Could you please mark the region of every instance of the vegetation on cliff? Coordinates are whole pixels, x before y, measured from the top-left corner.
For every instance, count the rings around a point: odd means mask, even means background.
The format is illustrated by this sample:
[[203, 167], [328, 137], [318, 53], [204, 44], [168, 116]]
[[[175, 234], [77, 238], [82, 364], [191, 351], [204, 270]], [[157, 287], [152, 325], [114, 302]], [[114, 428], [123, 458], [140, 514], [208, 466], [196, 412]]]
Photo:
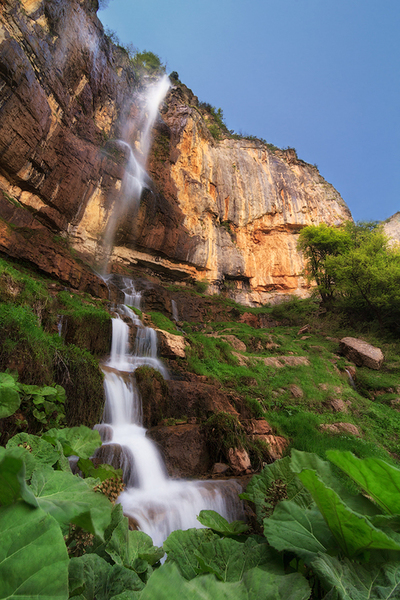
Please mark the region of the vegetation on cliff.
[[[5, 443], [9, 437], [18, 431], [38, 433], [57, 424], [78, 425], [82, 424], [93, 426], [100, 419], [104, 402], [103, 377], [95, 357], [107, 354], [110, 348], [111, 326], [111, 317], [104, 307], [104, 302], [96, 300], [87, 294], [77, 293], [20, 265], [1, 258], [0, 266], [0, 372], [8, 372], [12, 374], [16, 389], [23, 397], [18, 413], [3, 418], [2, 424], [1, 442]], [[61, 385], [66, 391], [65, 399], [52, 407], [48, 404], [49, 398], [39, 406], [38, 397], [48, 395], [43, 393], [44, 389], [59, 390]], [[43, 409], [47, 417], [43, 419]]]

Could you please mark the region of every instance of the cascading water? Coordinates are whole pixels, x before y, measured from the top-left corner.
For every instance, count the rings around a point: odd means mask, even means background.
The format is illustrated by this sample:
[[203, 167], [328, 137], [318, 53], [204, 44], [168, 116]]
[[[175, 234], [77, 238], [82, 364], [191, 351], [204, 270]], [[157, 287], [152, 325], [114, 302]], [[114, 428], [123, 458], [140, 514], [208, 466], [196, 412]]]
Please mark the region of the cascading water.
[[[151, 145], [151, 137], [152, 129], [157, 118], [159, 106], [165, 97], [170, 87], [169, 77], [165, 75], [146, 89], [143, 109], [138, 117], [128, 122], [125, 127], [123, 139], [115, 140], [112, 143], [126, 154], [126, 165], [118, 197], [114, 203], [113, 209], [108, 221], [102, 242], [101, 252], [103, 256], [103, 271], [106, 272], [118, 223], [129, 208], [137, 211], [143, 189], [150, 186], [151, 181], [146, 170], [146, 165]], [[129, 142], [135, 138], [133, 146]]]
[[[142, 413], [141, 400], [132, 374], [139, 366], [148, 365], [158, 370], [165, 379], [168, 375], [161, 361], [157, 359], [157, 341], [155, 331], [143, 325], [131, 307], [140, 308], [140, 294], [136, 292], [132, 280], [122, 279], [125, 301], [117, 307], [117, 314], [113, 321], [111, 356], [104, 366], [106, 402], [102, 425], [97, 426], [103, 438], [101, 451], [104, 462], [117, 463], [123, 470], [126, 489], [119, 498], [124, 510], [141, 530], [149, 534], [156, 545], [160, 545], [173, 530], [201, 526], [196, 518], [201, 509], [214, 509], [230, 521], [242, 516], [238, 493], [241, 487], [234, 481], [206, 482], [191, 482], [169, 479], [163, 462], [154, 443], [146, 435], [146, 431], [142, 425]], [[142, 113], [136, 121], [127, 124], [125, 139], [113, 142], [126, 151], [127, 163], [118, 201], [115, 205], [107, 226], [104, 244], [105, 260], [108, 262], [117, 225], [121, 217], [128, 207], [138, 207], [143, 188], [151, 183], [145, 169], [151, 141], [151, 132], [157, 116], [158, 108], [170, 86], [169, 79], [165, 76], [147, 90], [147, 98]], [[127, 321], [133, 325], [137, 332], [134, 344], [130, 343], [130, 328]], [[134, 148], [125, 140], [135, 138], [136, 127], [136, 140]], [[175, 304], [174, 318], [179, 319]]]
[[[130, 280], [124, 279], [125, 304], [117, 307], [118, 314], [113, 320], [113, 331], [111, 355], [104, 368], [106, 401], [104, 422], [108, 423], [107, 440], [103, 442], [103, 447], [119, 445], [123, 448], [124, 459], [122, 466], [127, 489], [121, 494], [119, 500], [123, 507], [125, 514], [130, 516], [140, 529], [150, 535], [156, 545], [160, 545], [173, 530], [200, 526], [196, 518], [201, 509], [214, 509], [230, 521], [240, 517], [241, 506], [237, 498], [240, 487], [236, 482], [230, 481], [210, 482], [175, 480], [169, 479], [162, 460], [154, 443], [146, 437], [146, 431], [141, 424], [141, 400], [131, 375], [139, 366], [148, 365], [158, 370], [163, 376], [167, 377], [166, 369], [156, 355], [157, 351], [155, 332], [150, 328], [144, 327], [135, 313], [127, 304], [140, 308], [140, 297]], [[129, 325], [125, 322], [128, 318], [137, 329], [137, 333], [133, 352], [129, 352]], [[100, 433], [106, 428], [99, 426]]]

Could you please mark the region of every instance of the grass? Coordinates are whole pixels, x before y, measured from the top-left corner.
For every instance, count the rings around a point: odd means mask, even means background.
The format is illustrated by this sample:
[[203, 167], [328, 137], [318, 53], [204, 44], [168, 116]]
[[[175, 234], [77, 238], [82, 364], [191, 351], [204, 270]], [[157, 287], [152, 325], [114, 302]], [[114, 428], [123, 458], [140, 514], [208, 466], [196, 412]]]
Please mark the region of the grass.
[[[390, 460], [400, 458], [400, 414], [391, 407], [391, 401], [400, 396], [399, 366], [400, 362], [400, 345], [387, 337], [378, 337], [375, 330], [362, 338], [382, 348], [386, 360], [380, 372], [358, 367], [355, 380], [357, 389], [353, 389], [345, 370], [352, 364], [339, 354], [338, 338], [346, 335], [359, 336], [358, 331], [346, 329], [338, 315], [320, 314], [314, 300], [294, 300], [277, 307], [269, 307], [263, 310], [288, 324], [268, 329], [255, 329], [245, 323], [229, 322], [207, 323], [200, 333], [198, 323], [184, 324], [190, 346], [186, 365], [189, 370], [219, 381], [225, 390], [238, 394], [252, 411], [255, 417], [264, 416], [277, 433], [288, 438], [292, 447], [325, 455], [327, 449], [334, 448], [353, 451], [358, 456], [377, 456]], [[341, 421], [356, 424], [363, 437], [327, 434], [318, 428], [321, 424]], [[270, 356], [306, 356], [310, 366], [287, 366], [282, 368], [267, 366], [259, 359]], [[246, 352], [240, 351], [247, 364], [239, 364], [233, 345], [226, 336], [234, 336], [246, 345]], [[334, 412], [331, 401], [337, 398], [346, 403], [346, 412]], [[294, 384], [301, 389], [302, 394], [295, 398], [291, 388]], [[299, 327], [310, 324], [305, 335], [299, 335]]]
[[170, 333], [176, 335], [182, 336], [184, 334], [177, 329], [175, 324], [168, 317], [161, 313], [156, 311], [152, 311], [148, 313], [150, 317], [152, 323], [154, 327]]

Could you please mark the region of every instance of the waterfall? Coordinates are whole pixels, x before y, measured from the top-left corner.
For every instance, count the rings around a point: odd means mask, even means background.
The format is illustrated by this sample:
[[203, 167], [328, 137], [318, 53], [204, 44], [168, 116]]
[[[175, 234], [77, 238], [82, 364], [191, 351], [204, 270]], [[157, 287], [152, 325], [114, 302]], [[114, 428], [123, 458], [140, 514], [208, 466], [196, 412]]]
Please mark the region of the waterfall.
[[[112, 344], [110, 357], [103, 366], [106, 401], [102, 424], [97, 427], [102, 437], [103, 444], [99, 452], [103, 460], [122, 468], [126, 490], [118, 497], [125, 514], [129, 516], [139, 529], [150, 535], [156, 545], [160, 545], [173, 530], [201, 526], [196, 518], [201, 509], [214, 509], [230, 521], [242, 517], [242, 508], [237, 496], [241, 489], [236, 481], [196, 481], [172, 480], [168, 477], [165, 466], [156, 446], [146, 435], [146, 431], [142, 424], [142, 409], [140, 395], [136, 387], [133, 373], [139, 366], [148, 365], [159, 371], [164, 378], [169, 378], [163, 363], [157, 358], [157, 340], [155, 331], [143, 325], [134, 309], [140, 309], [140, 295], [129, 278], [121, 278], [124, 303], [118, 306], [112, 322]], [[127, 123], [124, 139], [114, 141], [126, 154], [126, 167], [119, 194], [106, 228], [104, 243], [105, 268], [111, 253], [115, 232], [123, 214], [132, 206], [138, 208], [143, 188], [151, 184], [145, 169], [151, 141], [151, 132], [157, 116], [158, 108], [170, 86], [169, 80], [166, 76], [147, 89], [145, 105], [142, 112], [134, 123]], [[134, 147], [127, 140], [132, 139], [135, 126], [138, 134]], [[130, 338], [131, 329], [136, 329], [136, 337], [133, 342]], [[178, 319], [177, 307], [173, 303], [174, 319]]]
[[[143, 325], [137, 315], [127, 304], [117, 306], [117, 314], [113, 321], [111, 355], [104, 366], [106, 402], [102, 426], [97, 426], [103, 437], [102, 451], [115, 447], [121, 445], [121, 464], [127, 489], [118, 497], [125, 513], [137, 524], [138, 528], [151, 536], [155, 545], [160, 545], [173, 530], [201, 526], [196, 518], [201, 509], [214, 509], [230, 521], [241, 517], [241, 505], [237, 497], [240, 487], [235, 481], [195, 481], [173, 480], [168, 477], [164, 464], [155, 444], [146, 435], [146, 431], [142, 424], [142, 414], [141, 399], [132, 375], [137, 368], [144, 364], [157, 369], [164, 377], [168, 376], [165, 367], [157, 357], [156, 339], [154, 330]], [[140, 294], [135, 291], [132, 281], [122, 278], [125, 303], [140, 308]], [[136, 339], [130, 352], [128, 320], [137, 328]]]
[[[102, 271], [106, 274], [116, 231], [119, 223], [129, 208], [133, 208], [135, 213], [138, 210], [143, 189], [150, 186], [151, 181], [146, 170], [146, 165], [151, 145], [151, 138], [152, 130], [157, 118], [159, 106], [164, 99], [170, 87], [169, 77], [165, 75], [154, 83], [148, 85], [144, 95], [144, 106], [139, 116], [126, 124], [123, 139], [115, 140], [112, 143], [126, 152], [126, 164], [120, 190], [116, 199], [109, 217], [102, 242], [101, 252], [103, 259]], [[132, 143], [132, 138], [138, 138]]]

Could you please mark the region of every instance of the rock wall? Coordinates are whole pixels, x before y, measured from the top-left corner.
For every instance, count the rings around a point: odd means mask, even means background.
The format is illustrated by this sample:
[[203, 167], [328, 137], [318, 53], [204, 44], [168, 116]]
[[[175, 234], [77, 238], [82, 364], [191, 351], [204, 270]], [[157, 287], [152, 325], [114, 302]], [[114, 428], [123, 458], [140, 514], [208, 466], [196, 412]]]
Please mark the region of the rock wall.
[[390, 245], [395, 245], [400, 243], [400, 212], [397, 212], [391, 217], [383, 223], [384, 232], [390, 239]]
[[[171, 90], [161, 111], [148, 168], [152, 181], [142, 195], [139, 210], [129, 209], [121, 215], [112, 256], [116, 269], [123, 267], [144, 269], [170, 280], [209, 280], [211, 292], [225, 289], [240, 302], [260, 303], [286, 293], [307, 294], [301, 275], [304, 263], [296, 249], [297, 235], [303, 226], [314, 223], [337, 224], [352, 216], [337, 191], [320, 176], [316, 168], [299, 160], [293, 151], [273, 152], [260, 142], [227, 138], [215, 141], [207, 126], [207, 116], [195, 97], [184, 85], [178, 84]], [[121, 182], [127, 157], [115, 143], [127, 123], [133, 125], [140, 111], [144, 81], [137, 76], [126, 52], [113, 46], [105, 36], [96, 14], [97, 2], [90, 0], [5, 0], [0, 7], [0, 187], [5, 193], [4, 197], [49, 231], [67, 237], [74, 248], [94, 267], [104, 260], [104, 234], [113, 211], [120, 200]], [[1, 213], [1, 217], [14, 226], [20, 226]], [[14, 256], [18, 257], [18, 245], [13, 244]]]

